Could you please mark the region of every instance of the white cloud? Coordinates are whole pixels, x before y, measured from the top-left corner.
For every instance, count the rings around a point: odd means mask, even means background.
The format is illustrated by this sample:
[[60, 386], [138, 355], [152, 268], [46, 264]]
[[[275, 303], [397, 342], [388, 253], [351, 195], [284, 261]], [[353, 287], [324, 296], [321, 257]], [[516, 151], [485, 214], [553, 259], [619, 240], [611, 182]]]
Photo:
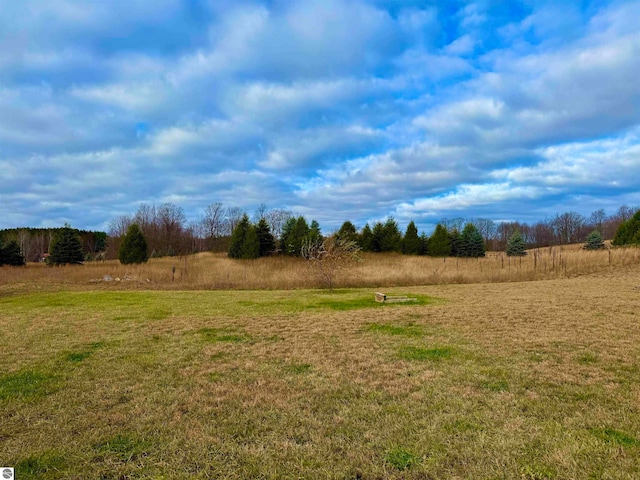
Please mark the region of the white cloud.
[[533, 166], [499, 170], [492, 173], [493, 178], [503, 178], [515, 183], [554, 187], [570, 192], [576, 187], [630, 189], [637, 189], [637, 180], [640, 176], [640, 136], [637, 131], [621, 137], [587, 142], [577, 142], [538, 149], [536, 153], [541, 157], [541, 161]]
[[[313, 217], [380, 218], [391, 212], [402, 218], [454, 210], [460, 212], [491, 211], [499, 203], [541, 212], [548, 202], [570, 203], [576, 192], [597, 200], [633, 199], [634, 178], [640, 178], [637, 128], [640, 123], [640, 34], [637, 27], [640, 3], [626, 2], [589, 7], [600, 11], [571, 9], [563, 18], [552, 4], [526, 4], [531, 13], [517, 19], [494, 16], [495, 6], [480, 2], [467, 3], [454, 15], [446, 16], [439, 4], [420, 10], [420, 2], [349, 1], [271, 2], [184, 2], [173, 0], [99, 3], [29, 0], [7, 3], [0, 13], [0, 162], [9, 184], [1, 192], [3, 204], [31, 219], [41, 216], [57, 219], [72, 216], [63, 205], [82, 202], [92, 192], [101, 199], [86, 201], [91, 216], [120, 212], [142, 201], [177, 201], [193, 211], [214, 200], [250, 208], [251, 203], [294, 208]], [[106, 196], [114, 206], [105, 207]]]
[[71, 96], [82, 100], [86, 100], [99, 103], [108, 107], [124, 109], [128, 111], [141, 113], [150, 110], [154, 110], [159, 103], [161, 104], [166, 96], [165, 86], [157, 82], [147, 82], [140, 84], [111, 84], [103, 86], [81, 87], [72, 87], [69, 92]]
[[458, 38], [446, 46], [444, 49], [445, 52], [450, 55], [458, 55], [462, 56], [467, 55], [473, 53], [476, 44], [476, 40], [469, 33]]
[[539, 187], [529, 186], [515, 186], [509, 183], [489, 184], [480, 185], [464, 184], [457, 187], [454, 191], [440, 196], [418, 199], [410, 203], [401, 203], [396, 210], [398, 216], [407, 217], [426, 213], [433, 215], [438, 212], [475, 209], [483, 205], [499, 204], [513, 200], [532, 199], [540, 198], [545, 193], [550, 191]]

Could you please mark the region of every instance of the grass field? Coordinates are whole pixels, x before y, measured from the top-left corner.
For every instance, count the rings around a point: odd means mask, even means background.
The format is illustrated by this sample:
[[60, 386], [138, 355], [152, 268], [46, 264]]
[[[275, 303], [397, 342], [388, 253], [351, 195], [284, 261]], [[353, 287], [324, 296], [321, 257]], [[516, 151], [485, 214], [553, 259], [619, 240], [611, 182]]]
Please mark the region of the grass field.
[[[181, 290], [171, 281], [90, 282], [97, 272], [50, 269], [2, 269], [0, 288], [0, 465], [15, 466], [19, 479], [102, 478], [304, 478], [315, 479], [440, 478], [533, 479], [640, 478], [640, 267], [629, 255], [625, 263], [611, 265], [600, 256], [580, 274], [568, 272], [544, 280], [446, 284], [386, 287], [385, 293], [406, 294], [419, 299], [415, 304], [375, 304], [371, 287], [334, 290], [198, 290], [195, 283]], [[41, 276], [75, 272], [56, 281]]]
[[[125, 289], [172, 289], [176, 290], [211, 289], [277, 289], [316, 288], [324, 286], [321, 280], [312, 273], [304, 259], [280, 256], [241, 261], [229, 259], [226, 254], [202, 253], [186, 257], [169, 257], [154, 259], [143, 265], [122, 265], [117, 261], [89, 262], [82, 266], [47, 267], [43, 264], [30, 264], [25, 268], [0, 268], [0, 287], [12, 288], [16, 291], [37, 289], [49, 290], [65, 286], [76, 288], [120, 290]], [[337, 285], [345, 288], [409, 286], [437, 284], [494, 283], [554, 279], [604, 272], [640, 264], [640, 248], [618, 248], [595, 251], [584, 251], [581, 245], [566, 245], [533, 250], [525, 257], [508, 257], [503, 253], [489, 252], [485, 258], [476, 259], [460, 258], [440, 258], [391, 254], [363, 254], [361, 262], [351, 265], [337, 277]], [[102, 281], [106, 274], [115, 280], [107, 284]]]

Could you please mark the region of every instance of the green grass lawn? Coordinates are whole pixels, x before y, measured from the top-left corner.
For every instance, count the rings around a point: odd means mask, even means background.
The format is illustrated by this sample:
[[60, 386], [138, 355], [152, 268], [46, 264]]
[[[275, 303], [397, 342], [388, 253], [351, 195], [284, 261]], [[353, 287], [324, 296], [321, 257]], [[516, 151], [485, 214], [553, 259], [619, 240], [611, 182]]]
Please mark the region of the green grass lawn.
[[[475, 305], [481, 286], [456, 286], [429, 296], [426, 288], [396, 292], [419, 298], [412, 304], [376, 304], [370, 290], [207, 292], [69, 291], [13, 295], [0, 298], [0, 464], [17, 468], [17, 479], [104, 478], [333, 478], [338, 479], [421, 478], [640, 478], [639, 362], [637, 342], [622, 342], [618, 351], [606, 351], [629, 321], [628, 337], [637, 338], [637, 317], [631, 308], [616, 329], [606, 335], [609, 318], [585, 304], [585, 335], [573, 335], [553, 320], [558, 305], [501, 307], [499, 298]], [[521, 333], [535, 320], [531, 315], [541, 316], [539, 337]], [[466, 297], [471, 288], [477, 297]]]

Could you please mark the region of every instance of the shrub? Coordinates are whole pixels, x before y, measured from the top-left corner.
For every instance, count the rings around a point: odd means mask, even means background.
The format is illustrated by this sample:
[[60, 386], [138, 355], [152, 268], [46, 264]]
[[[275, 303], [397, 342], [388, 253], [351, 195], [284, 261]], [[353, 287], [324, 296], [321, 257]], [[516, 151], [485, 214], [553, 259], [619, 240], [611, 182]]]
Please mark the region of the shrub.
[[346, 269], [352, 264], [360, 260], [359, 254], [360, 248], [356, 242], [333, 235], [325, 239], [321, 243], [309, 241], [302, 247], [302, 256], [308, 261], [308, 265], [310, 269], [322, 282], [328, 289], [333, 290], [335, 279], [339, 272]]
[[583, 248], [587, 250], [595, 250], [602, 249], [605, 247], [602, 236], [600, 232], [596, 230], [594, 230], [587, 236], [585, 244]]

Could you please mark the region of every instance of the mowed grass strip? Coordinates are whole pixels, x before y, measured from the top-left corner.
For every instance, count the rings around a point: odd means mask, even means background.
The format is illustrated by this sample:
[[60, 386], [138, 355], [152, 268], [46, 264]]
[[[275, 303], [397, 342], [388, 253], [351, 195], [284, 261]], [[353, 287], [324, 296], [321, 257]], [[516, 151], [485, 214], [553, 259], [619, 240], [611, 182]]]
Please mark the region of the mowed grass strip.
[[56, 299], [38, 294], [0, 298], [0, 392], [5, 390], [0, 418], [0, 459], [18, 468], [19, 478], [347, 478], [639, 478], [640, 422], [637, 411], [640, 331], [634, 314], [638, 295], [627, 287], [631, 278], [608, 279], [607, 310], [616, 314], [599, 316], [605, 296], [600, 278], [520, 285], [477, 285], [426, 287], [407, 294], [443, 300], [414, 305], [374, 305], [372, 290], [342, 290], [336, 293], [311, 291], [197, 292], [58, 292]]

